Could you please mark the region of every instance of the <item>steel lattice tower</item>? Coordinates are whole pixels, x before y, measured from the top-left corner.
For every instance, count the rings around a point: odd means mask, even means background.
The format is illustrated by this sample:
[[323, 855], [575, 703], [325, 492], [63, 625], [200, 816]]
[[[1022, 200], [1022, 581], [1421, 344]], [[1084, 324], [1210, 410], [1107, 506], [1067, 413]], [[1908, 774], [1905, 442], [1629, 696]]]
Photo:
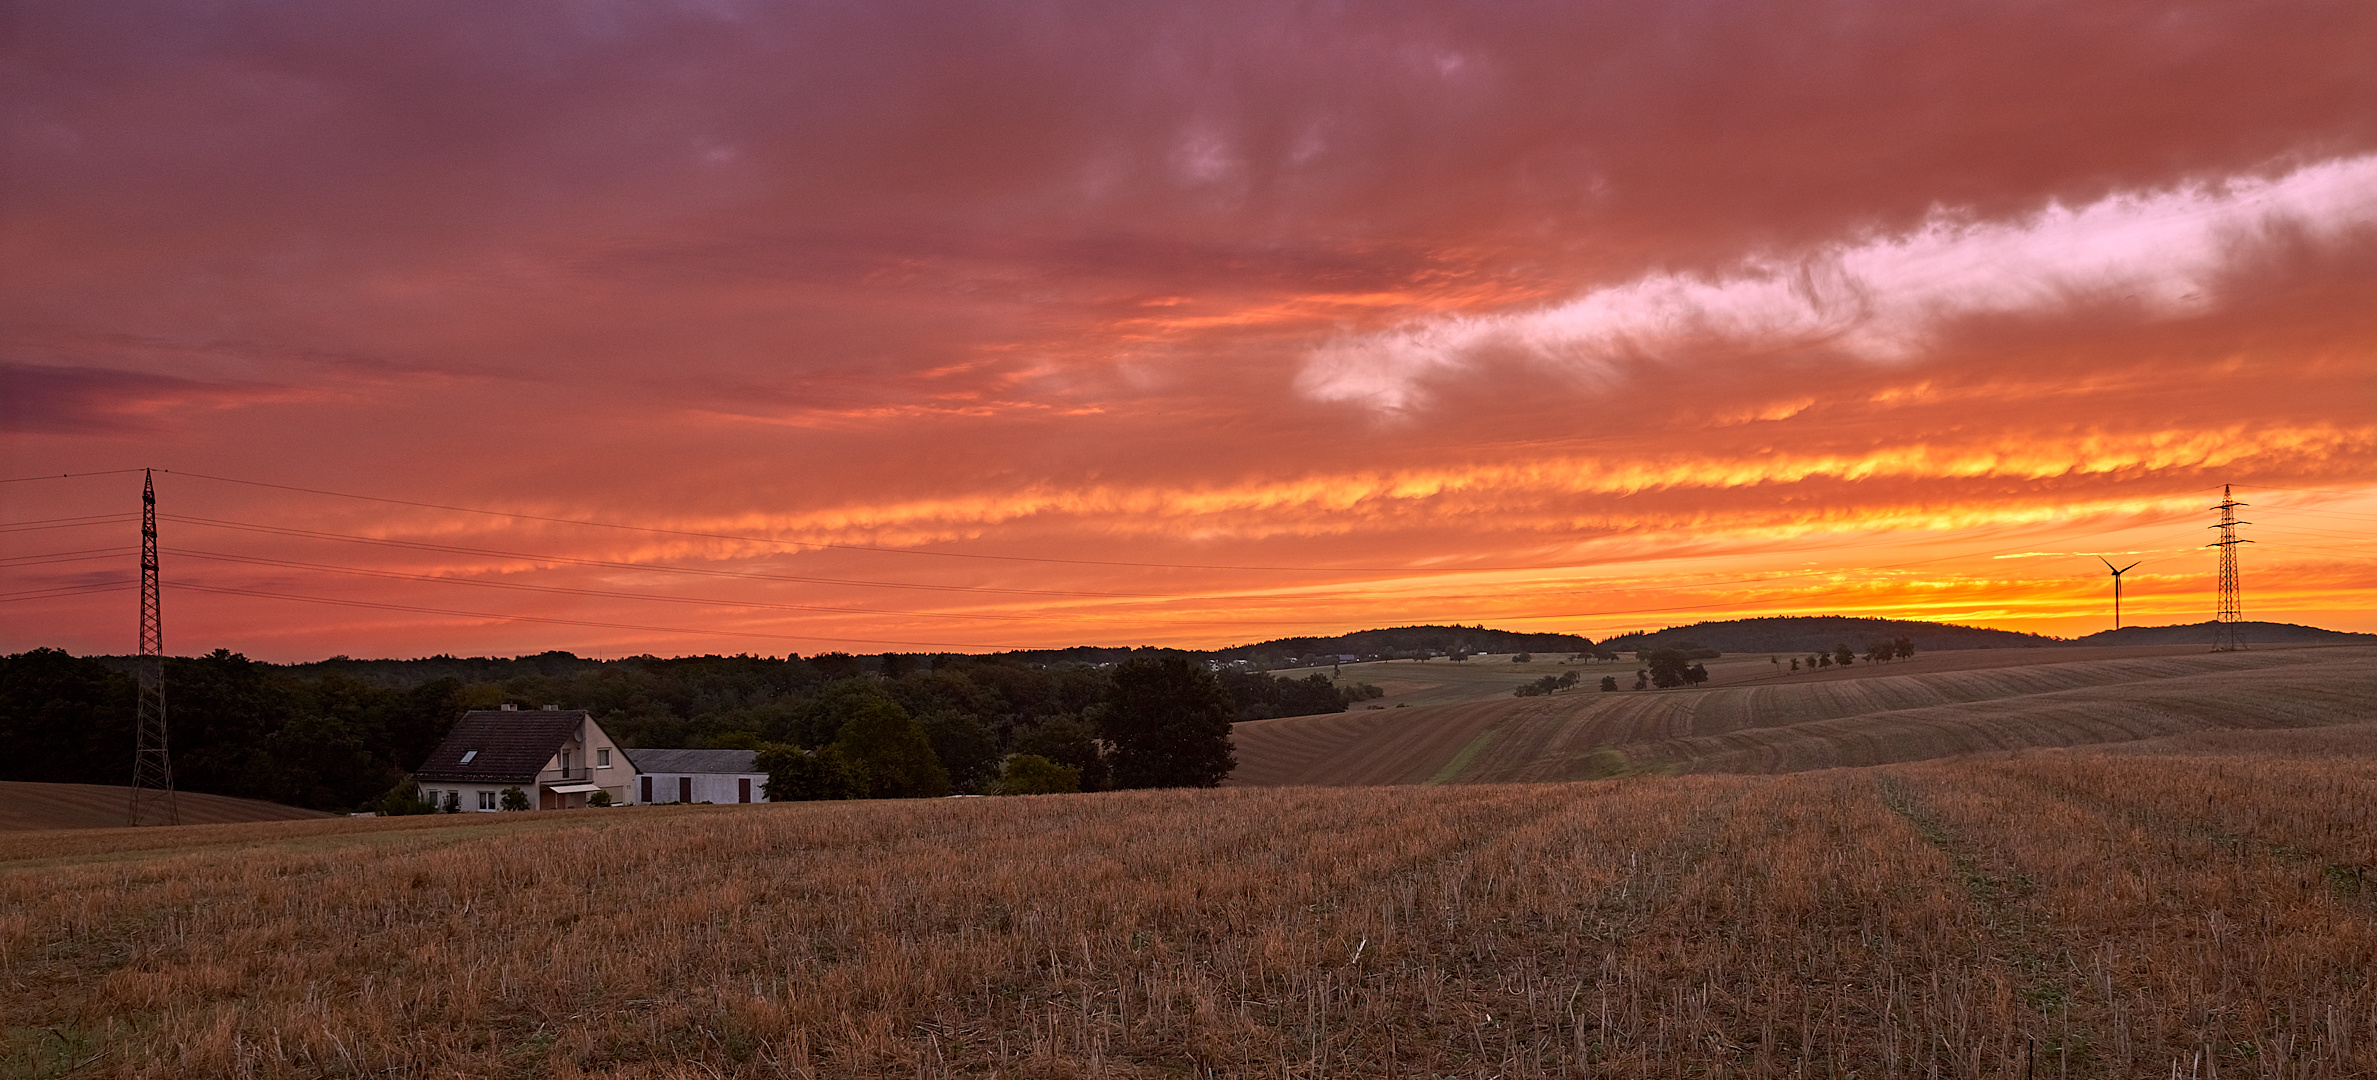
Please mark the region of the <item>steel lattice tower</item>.
[[152, 472], [144, 471], [142, 538], [140, 650], [138, 673], [135, 764], [130, 802], [130, 824], [178, 824], [178, 812], [168, 751], [163, 679], [163, 659], [155, 497]]
[[2236, 526], [2252, 523], [2236, 520], [2236, 507], [2248, 505], [2234, 500], [2230, 487], [2224, 484], [2223, 502], [2215, 507], [2221, 514], [2220, 522], [2212, 527], [2220, 530], [2220, 539], [2208, 546], [2219, 547], [2219, 606], [2214, 629], [2214, 651], [2233, 651], [2245, 648], [2242, 629], [2241, 606], [2241, 586], [2237, 558], [2237, 545], [2253, 541], [2236, 538]]

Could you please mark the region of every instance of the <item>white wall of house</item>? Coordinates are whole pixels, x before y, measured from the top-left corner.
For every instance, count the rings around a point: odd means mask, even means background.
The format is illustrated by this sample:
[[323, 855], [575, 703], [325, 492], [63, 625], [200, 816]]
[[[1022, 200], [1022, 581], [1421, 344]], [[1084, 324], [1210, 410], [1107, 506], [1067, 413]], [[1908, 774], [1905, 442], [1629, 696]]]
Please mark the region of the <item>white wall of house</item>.
[[457, 794], [460, 812], [495, 812], [501, 809], [501, 794], [507, 787], [518, 786], [528, 796], [532, 809], [536, 806], [536, 796], [531, 785], [494, 785], [446, 782], [433, 782], [418, 785], [420, 797], [443, 811], [448, 793]]
[[[768, 801], [763, 790], [768, 777], [766, 773], [728, 774], [701, 774], [659, 773], [637, 775], [634, 802], [659, 804], [694, 803], [732, 804], [746, 801], [755, 803]], [[649, 779], [650, 799], [645, 798], [645, 783]]]

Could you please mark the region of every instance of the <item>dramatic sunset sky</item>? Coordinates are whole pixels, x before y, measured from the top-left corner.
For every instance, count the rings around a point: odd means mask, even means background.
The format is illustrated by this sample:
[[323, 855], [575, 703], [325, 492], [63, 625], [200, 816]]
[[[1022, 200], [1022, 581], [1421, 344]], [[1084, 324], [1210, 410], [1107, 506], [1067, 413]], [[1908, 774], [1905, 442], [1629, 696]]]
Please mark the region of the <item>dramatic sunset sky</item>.
[[2246, 617], [2377, 632], [2377, 17], [2366, 0], [2164, 3], [1681, 0], [1547, 3], [983, 2], [22, 0], [0, 26], [0, 649], [135, 650], [139, 468], [158, 468], [168, 651], [261, 657], [975, 650], [1079, 644], [1217, 646], [1297, 634], [1447, 622], [1592, 635], [1760, 614], [1872, 614], [2079, 636], [2112, 625], [2105, 558], [2128, 564], [2127, 621], [2194, 624], [2213, 617], [2212, 506], [2229, 483], [2244, 502]]

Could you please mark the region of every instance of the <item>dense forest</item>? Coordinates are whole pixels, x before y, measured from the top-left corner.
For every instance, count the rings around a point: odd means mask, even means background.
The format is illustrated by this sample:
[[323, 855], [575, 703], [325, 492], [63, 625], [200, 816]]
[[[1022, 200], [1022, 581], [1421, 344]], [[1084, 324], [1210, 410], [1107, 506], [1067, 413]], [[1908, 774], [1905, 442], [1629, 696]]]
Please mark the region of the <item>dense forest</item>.
[[[220, 650], [206, 656], [165, 661], [172, 758], [178, 787], [328, 810], [364, 809], [400, 785], [465, 710], [514, 705], [587, 709], [626, 747], [754, 748], [773, 743], [813, 749], [833, 743], [853, 716], [895, 713], [921, 728], [956, 791], [980, 790], [1009, 754], [1030, 754], [1079, 770], [1083, 787], [1107, 787], [1110, 748], [1098, 740], [1100, 712], [1114, 692], [1112, 668], [1075, 664], [1034, 665], [1000, 657], [881, 655], [638, 657], [600, 662], [560, 652], [513, 658], [348, 659], [279, 666]], [[0, 736], [13, 751], [0, 759], [0, 780], [122, 784], [130, 774], [135, 684], [132, 657], [78, 657], [50, 648], [0, 658]], [[1252, 672], [1224, 671], [1219, 680], [1237, 719], [1333, 712], [1378, 691], [1317, 676], [1293, 680]]]

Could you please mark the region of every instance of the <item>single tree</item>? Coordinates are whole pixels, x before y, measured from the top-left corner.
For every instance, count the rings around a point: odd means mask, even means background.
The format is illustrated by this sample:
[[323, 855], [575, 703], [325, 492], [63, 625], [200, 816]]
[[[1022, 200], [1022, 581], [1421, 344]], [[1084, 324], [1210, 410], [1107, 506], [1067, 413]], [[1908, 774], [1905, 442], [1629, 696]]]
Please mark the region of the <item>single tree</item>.
[[1230, 737], [1232, 703], [1216, 677], [1201, 662], [1189, 656], [1174, 654], [1125, 660], [1114, 668], [1113, 684], [1098, 720], [1099, 735], [1111, 748], [1111, 779], [1117, 788], [1215, 787], [1230, 774], [1236, 763]]
[[1600, 690], [1604, 692], [1613, 692], [1619, 689], [1618, 682], [1614, 676], [1603, 676], [1600, 681]]
[[1852, 664], [1856, 657], [1855, 651], [1845, 643], [1841, 643], [1836, 648], [1833, 655], [1836, 663], [1842, 666], [1848, 666]]
[[1703, 665], [1694, 662], [1684, 671], [1684, 681], [1691, 685], [1697, 685], [1708, 681], [1709, 676]]
[[1660, 688], [1671, 688], [1684, 685], [1690, 681], [1688, 674], [1693, 658], [1683, 649], [1661, 648], [1648, 651], [1643, 657], [1652, 682]]
[[1795, 672], [1801, 670], [1801, 664], [1798, 658], [1791, 658], [1789, 670]]
[[1638, 669], [1632, 689], [1639, 691], [1648, 688], [1649, 684], [1649, 674], [1647, 670]]

